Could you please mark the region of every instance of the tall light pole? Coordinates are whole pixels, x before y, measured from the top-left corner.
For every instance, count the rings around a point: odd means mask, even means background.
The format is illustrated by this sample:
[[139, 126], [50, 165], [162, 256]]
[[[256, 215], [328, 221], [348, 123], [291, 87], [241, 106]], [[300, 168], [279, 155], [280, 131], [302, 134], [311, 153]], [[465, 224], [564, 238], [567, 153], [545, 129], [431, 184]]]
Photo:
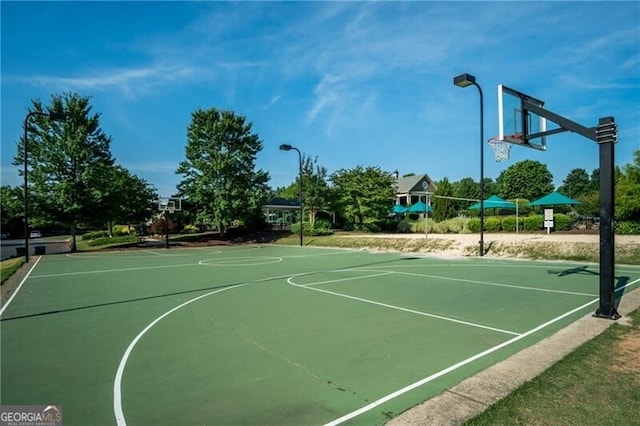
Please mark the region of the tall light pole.
[[282, 144], [279, 148], [280, 150], [287, 151], [294, 150], [298, 152], [299, 162], [299, 192], [300, 214], [300, 236], [299, 234], [300, 242], [300, 246], [303, 247], [303, 231], [304, 219], [303, 196], [302, 171], [302, 156], [300, 150], [296, 148], [289, 144]]
[[30, 117], [37, 116], [45, 116], [49, 118], [49, 120], [56, 121], [66, 121], [66, 114], [58, 112], [50, 112], [48, 113], [35, 111], [31, 111], [25, 116], [24, 123], [23, 155], [24, 167], [23, 173], [24, 173], [24, 220], [25, 246], [25, 263], [29, 263], [29, 236], [28, 213], [28, 155], [28, 122]]
[[484, 197], [485, 199], [484, 190], [484, 138], [483, 115], [483, 93], [479, 84], [477, 84], [475, 76], [465, 73], [453, 78], [454, 85], [462, 88], [473, 85], [477, 87], [480, 97], [480, 239], [479, 246], [480, 256], [484, 256]]

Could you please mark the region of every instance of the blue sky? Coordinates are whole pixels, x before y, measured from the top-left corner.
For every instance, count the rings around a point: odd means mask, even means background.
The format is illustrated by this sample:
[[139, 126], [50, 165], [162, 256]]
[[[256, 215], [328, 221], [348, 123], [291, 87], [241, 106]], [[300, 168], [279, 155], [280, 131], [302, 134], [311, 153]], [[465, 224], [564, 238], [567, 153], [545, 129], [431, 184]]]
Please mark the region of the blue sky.
[[[187, 127], [196, 108], [231, 109], [247, 118], [265, 145], [256, 165], [270, 174], [272, 188], [289, 185], [297, 174], [297, 154], [277, 150], [280, 143], [292, 144], [332, 172], [362, 165], [406, 173], [427, 173], [434, 179], [479, 178], [479, 97], [475, 87], [462, 89], [451, 84], [454, 76], [466, 72], [475, 75], [484, 92], [485, 140], [497, 133], [497, 85], [501, 83], [545, 101], [547, 109], [588, 127], [595, 126], [601, 116], [614, 116], [618, 125], [617, 164], [629, 164], [640, 147], [640, 2], [106, 2], [1, 2], [1, 87], [2, 185], [21, 185], [16, 166], [11, 165], [31, 98], [48, 102], [52, 94], [73, 91], [90, 97], [94, 111], [101, 113], [101, 127], [112, 139], [111, 150], [117, 162], [155, 186], [161, 195], [172, 195], [181, 176], [174, 173], [184, 156]], [[547, 165], [558, 186], [572, 168], [585, 168], [589, 173], [598, 166], [598, 145], [575, 134], [565, 133], [550, 137], [546, 153], [514, 146], [509, 162], [496, 163], [485, 143], [485, 176], [496, 179], [501, 171], [518, 161], [532, 158]]]

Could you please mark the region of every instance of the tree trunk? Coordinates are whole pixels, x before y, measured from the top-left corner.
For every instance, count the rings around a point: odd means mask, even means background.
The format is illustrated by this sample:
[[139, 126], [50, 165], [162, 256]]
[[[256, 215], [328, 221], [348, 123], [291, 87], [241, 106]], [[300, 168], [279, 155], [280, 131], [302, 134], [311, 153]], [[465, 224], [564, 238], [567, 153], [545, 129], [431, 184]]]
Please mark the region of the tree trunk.
[[72, 239], [71, 250], [69, 250], [73, 253], [77, 252], [76, 235], [76, 225], [77, 224], [73, 223], [71, 225], [71, 235]]

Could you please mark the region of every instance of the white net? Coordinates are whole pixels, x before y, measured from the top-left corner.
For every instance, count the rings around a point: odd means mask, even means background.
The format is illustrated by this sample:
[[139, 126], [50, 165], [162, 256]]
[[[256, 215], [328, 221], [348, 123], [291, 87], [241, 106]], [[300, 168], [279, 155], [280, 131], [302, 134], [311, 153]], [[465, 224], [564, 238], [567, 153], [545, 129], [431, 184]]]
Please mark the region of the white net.
[[512, 143], [505, 141], [500, 140], [498, 137], [491, 137], [488, 142], [491, 148], [494, 153], [495, 161], [498, 162], [504, 161], [509, 159], [511, 147], [512, 147]]

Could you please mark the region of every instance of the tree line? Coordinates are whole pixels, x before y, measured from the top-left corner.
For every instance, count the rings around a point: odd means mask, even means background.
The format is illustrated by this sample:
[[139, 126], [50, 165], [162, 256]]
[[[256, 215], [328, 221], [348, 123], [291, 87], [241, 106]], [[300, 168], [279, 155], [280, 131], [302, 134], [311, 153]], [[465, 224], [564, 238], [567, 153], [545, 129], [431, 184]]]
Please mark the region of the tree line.
[[[232, 111], [211, 108], [194, 110], [188, 127], [184, 156], [175, 173], [182, 177], [173, 196], [184, 198], [183, 211], [175, 217], [185, 225], [197, 224], [224, 232], [233, 227], [264, 229], [266, 225], [262, 207], [268, 198], [277, 196], [297, 200], [301, 182], [307, 222], [314, 227], [319, 211], [328, 209], [336, 213], [338, 223], [346, 228], [375, 229], [376, 224], [387, 219], [395, 198], [393, 174], [376, 167], [359, 165], [351, 169], [340, 169], [331, 174], [313, 158], [303, 155], [302, 174], [286, 187], [270, 189], [268, 172], [255, 168], [256, 157], [263, 147], [263, 142], [245, 117]], [[29, 195], [31, 209], [30, 222], [35, 226], [63, 227], [73, 236], [73, 251], [78, 228], [110, 227], [114, 224], [135, 224], [148, 220], [157, 214], [157, 192], [154, 186], [117, 164], [110, 151], [112, 139], [100, 128], [100, 114], [92, 111], [89, 98], [75, 93], [54, 94], [47, 106], [38, 100], [32, 100], [31, 111], [64, 113], [68, 117], [65, 122], [50, 121], [45, 116], [35, 116], [29, 121], [28, 140], [19, 139], [13, 165], [24, 165], [23, 150], [27, 142]], [[486, 195], [496, 194], [506, 199], [534, 200], [554, 190], [553, 177], [544, 164], [526, 159], [505, 169], [495, 181], [487, 177], [484, 183]], [[438, 182], [434, 200], [436, 221], [456, 216], [470, 204], [460, 199], [478, 200], [481, 185], [469, 176], [455, 182], [444, 178]], [[640, 221], [640, 151], [636, 151], [633, 163], [616, 169], [616, 219]], [[583, 169], [574, 169], [566, 177], [558, 191], [582, 202], [583, 214], [598, 215], [598, 169], [589, 174]], [[21, 187], [1, 186], [2, 231], [21, 236], [23, 224], [23, 191]]]

